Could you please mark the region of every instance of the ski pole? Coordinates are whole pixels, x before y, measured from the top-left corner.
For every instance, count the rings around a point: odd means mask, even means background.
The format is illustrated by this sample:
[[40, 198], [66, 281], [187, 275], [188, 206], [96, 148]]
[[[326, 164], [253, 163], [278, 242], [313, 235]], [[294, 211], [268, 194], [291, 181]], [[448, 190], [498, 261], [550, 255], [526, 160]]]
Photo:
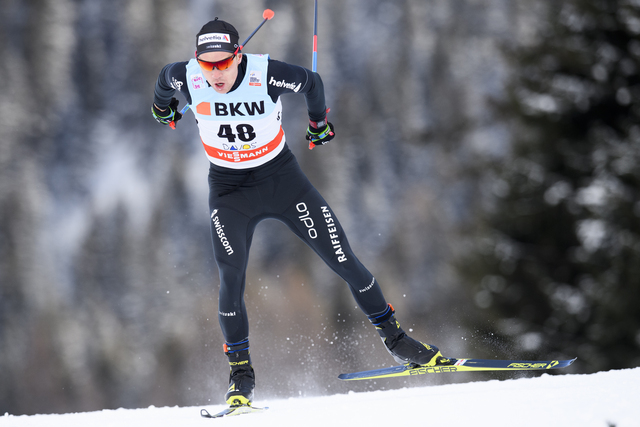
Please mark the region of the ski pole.
[[262, 16], [263, 16], [263, 20], [259, 25], [247, 38], [236, 50], [237, 51], [233, 54], [236, 54], [242, 50], [243, 48], [258, 30], [269, 20], [273, 18], [275, 13], [270, 9], [265, 9]]
[[[318, 0], [314, 0], [314, 25], [313, 44], [312, 67], [312, 71], [317, 73], [317, 34], [318, 12]], [[309, 150], [311, 150], [316, 146], [310, 140], [309, 145]], [[327, 108], [326, 113], [330, 112], [330, 108]]]
[[314, 23], [313, 46], [312, 67], [312, 71], [317, 73], [317, 35], [318, 13], [318, 0], [314, 0]]

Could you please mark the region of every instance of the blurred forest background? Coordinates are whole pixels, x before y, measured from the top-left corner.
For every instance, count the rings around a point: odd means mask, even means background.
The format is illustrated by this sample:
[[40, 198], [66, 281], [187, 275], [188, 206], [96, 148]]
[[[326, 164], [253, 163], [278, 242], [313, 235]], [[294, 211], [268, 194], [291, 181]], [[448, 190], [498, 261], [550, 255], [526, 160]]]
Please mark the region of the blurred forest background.
[[[308, 119], [301, 95], [283, 98], [288, 143], [309, 176], [340, 217], [356, 253], [379, 280], [401, 323], [415, 338], [438, 345], [445, 355], [496, 358], [580, 357], [568, 373], [640, 366], [640, 2], [629, 0], [319, 0], [319, 67], [338, 137], [327, 146], [309, 152], [303, 139]], [[207, 164], [190, 112], [173, 131], [156, 123], [150, 113], [155, 80], [163, 65], [192, 57], [196, 32], [216, 15], [235, 24], [242, 40], [258, 25], [265, 7], [276, 13], [244, 49], [248, 53], [269, 53], [273, 58], [311, 67], [313, 0], [0, 0], [0, 192], [0, 415], [98, 410], [104, 408], [220, 404], [229, 378], [217, 318], [218, 274], [212, 255], [207, 204]], [[373, 368], [394, 363], [343, 283], [282, 224], [268, 220], [258, 227], [250, 261], [247, 291], [253, 359], [257, 374], [256, 399], [324, 394], [501, 377], [497, 375], [453, 376], [359, 384], [337, 382], [338, 372]]]

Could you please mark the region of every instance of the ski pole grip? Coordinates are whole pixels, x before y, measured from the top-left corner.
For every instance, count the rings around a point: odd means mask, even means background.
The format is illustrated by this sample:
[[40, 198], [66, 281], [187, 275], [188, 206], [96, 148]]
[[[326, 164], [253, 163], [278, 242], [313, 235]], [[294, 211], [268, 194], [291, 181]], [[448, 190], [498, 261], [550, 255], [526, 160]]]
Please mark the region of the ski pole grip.
[[[190, 106], [191, 105], [187, 104], [180, 110], [180, 114], [183, 115], [187, 112], [190, 107]], [[169, 125], [174, 131], [176, 129], [176, 125], [175, 121], [171, 121]]]

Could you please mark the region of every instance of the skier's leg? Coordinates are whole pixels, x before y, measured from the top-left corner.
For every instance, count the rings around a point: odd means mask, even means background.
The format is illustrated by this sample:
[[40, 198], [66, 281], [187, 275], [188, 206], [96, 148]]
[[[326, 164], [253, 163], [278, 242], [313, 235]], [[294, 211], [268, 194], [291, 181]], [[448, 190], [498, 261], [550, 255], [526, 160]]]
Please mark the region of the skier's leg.
[[[248, 337], [249, 333], [248, 320], [244, 299], [245, 281], [249, 250], [255, 225], [249, 218], [227, 207], [211, 207], [211, 230], [214, 255], [219, 271], [220, 281], [218, 313], [219, 322], [225, 339], [224, 351], [229, 361], [230, 368], [229, 387], [224, 398], [227, 403], [232, 405], [250, 404], [253, 398], [253, 392], [255, 385], [255, 375], [250, 358]], [[212, 206], [220, 205], [211, 202]]]
[[357, 303], [375, 327], [382, 339], [387, 349], [398, 363], [410, 363], [418, 365], [433, 365], [443, 358], [437, 347], [414, 340], [404, 332], [395, 318], [393, 309], [385, 300], [381, 289], [377, 281], [358, 259], [352, 251], [343, 228], [332, 210], [316, 189], [313, 188], [306, 193], [291, 207], [284, 213], [284, 222], [324, 260], [328, 266], [347, 282]]
[[283, 222], [318, 254], [332, 270], [347, 282], [351, 292], [362, 311], [368, 316], [384, 311], [387, 305], [381, 289], [376, 279], [360, 261], [352, 251], [345, 232], [332, 209], [315, 188], [311, 187], [306, 193], [297, 198], [296, 202], [283, 213]]
[[249, 219], [242, 215], [228, 208], [221, 208], [211, 210], [211, 230], [215, 261], [218, 267], [220, 280], [218, 316], [220, 325], [226, 342], [230, 344], [237, 343], [247, 339], [249, 331], [247, 314], [244, 302], [245, 279], [248, 257], [248, 253], [252, 236], [252, 231], [249, 226]]

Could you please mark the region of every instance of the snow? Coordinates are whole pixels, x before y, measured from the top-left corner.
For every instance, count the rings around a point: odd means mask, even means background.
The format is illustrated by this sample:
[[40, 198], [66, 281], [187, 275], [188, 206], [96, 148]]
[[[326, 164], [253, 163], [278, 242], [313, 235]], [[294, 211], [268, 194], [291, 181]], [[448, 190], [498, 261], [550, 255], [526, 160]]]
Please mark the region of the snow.
[[[355, 426], [394, 425], [457, 427], [457, 426], [562, 427], [576, 426], [585, 427], [640, 427], [640, 408], [638, 404], [640, 388], [640, 368], [602, 372], [586, 375], [542, 375], [538, 377], [499, 381], [479, 382], [327, 396], [255, 402], [256, 406], [269, 406], [269, 410], [263, 413], [245, 415], [214, 420], [201, 418], [199, 414], [201, 407], [171, 408], [122, 409], [72, 414], [22, 416], [0, 415], [0, 427], [29, 427], [33, 426], [60, 427], [196, 426], [258, 426], [262, 427], [303, 426]], [[205, 407], [211, 413], [224, 409], [223, 405]], [[415, 380], [429, 382], [422, 377]]]

